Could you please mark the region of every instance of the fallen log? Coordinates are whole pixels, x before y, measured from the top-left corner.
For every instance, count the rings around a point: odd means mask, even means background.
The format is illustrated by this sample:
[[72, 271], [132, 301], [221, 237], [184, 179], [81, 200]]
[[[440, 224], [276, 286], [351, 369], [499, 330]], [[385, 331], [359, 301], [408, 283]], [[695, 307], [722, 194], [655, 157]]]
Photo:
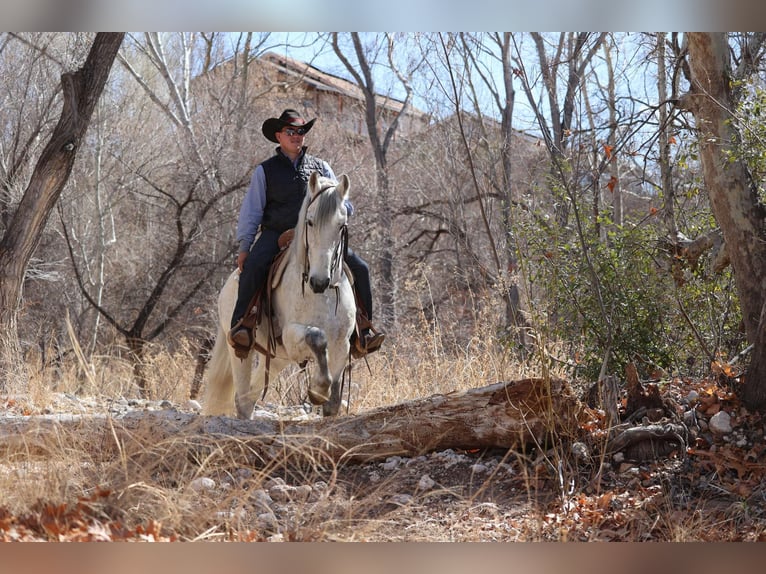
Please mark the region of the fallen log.
[[125, 458], [147, 449], [164, 457], [168, 449], [182, 449], [198, 457], [226, 443], [237, 446], [227, 450], [243, 453], [251, 462], [264, 464], [284, 456], [326, 457], [335, 462], [377, 460], [393, 455], [413, 456], [444, 449], [519, 448], [529, 444], [545, 444], [550, 437], [577, 439], [585, 415], [583, 407], [564, 380], [530, 378], [413, 400], [352, 415], [304, 421], [262, 419], [242, 420], [222, 416], [210, 417], [174, 410], [132, 411], [120, 417], [75, 415], [0, 419], [0, 451], [29, 453], [74, 444], [104, 456], [119, 454]]

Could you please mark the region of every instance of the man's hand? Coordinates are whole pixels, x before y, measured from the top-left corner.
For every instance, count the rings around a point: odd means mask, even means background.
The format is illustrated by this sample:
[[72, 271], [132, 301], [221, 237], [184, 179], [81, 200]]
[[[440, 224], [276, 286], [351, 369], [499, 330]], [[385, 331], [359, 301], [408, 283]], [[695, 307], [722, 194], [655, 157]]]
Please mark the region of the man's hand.
[[248, 252], [239, 252], [238, 254], [237, 261], [237, 265], [240, 272], [240, 274], [243, 270], [244, 263], [247, 258], [249, 254]]

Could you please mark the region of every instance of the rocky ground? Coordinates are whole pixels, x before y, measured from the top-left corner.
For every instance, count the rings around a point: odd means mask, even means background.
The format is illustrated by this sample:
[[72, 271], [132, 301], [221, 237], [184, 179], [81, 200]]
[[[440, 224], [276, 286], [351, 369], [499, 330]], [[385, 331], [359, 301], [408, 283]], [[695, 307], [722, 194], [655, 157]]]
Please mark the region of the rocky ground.
[[[645, 415], [636, 426], [669, 423], [683, 424], [685, 445], [666, 437], [611, 453], [599, 448], [604, 435], [595, 425], [585, 440], [516, 452], [501, 450], [447, 450], [410, 458], [396, 457], [360, 464], [294, 469], [284, 466], [274, 473], [247, 467], [205, 469], [183, 484], [158, 475], [156, 488], [193, 490], [197, 513], [207, 513], [208, 539], [390, 541], [456, 541], [605, 540], [630, 541], [715, 540], [735, 541], [766, 540], [766, 466], [763, 417], [745, 411], [727, 385], [718, 380], [694, 381], [677, 380], [647, 384], [664, 402], [659, 421]], [[35, 413], [15, 402], [6, 401], [6, 418], [61, 413], [109, 413], [116, 417], [135, 410], [172, 409], [195, 412], [200, 406], [193, 401], [181, 405], [163, 401], [97, 399], [57, 393], [46, 407]], [[309, 409], [264, 404], [254, 413], [256, 417], [308, 418], [318, 416]], [[140, 536], [169, 540], [194, 538], [182, 526], [157, 524], [153, 533], [144, 528]], [[30, 539], [47, 539], [45, 528], [28, 524]], [[19, 522], [6, 514], [4, 530], [7, 538]], [[596, 422], [604, 413], [593, 410]]]

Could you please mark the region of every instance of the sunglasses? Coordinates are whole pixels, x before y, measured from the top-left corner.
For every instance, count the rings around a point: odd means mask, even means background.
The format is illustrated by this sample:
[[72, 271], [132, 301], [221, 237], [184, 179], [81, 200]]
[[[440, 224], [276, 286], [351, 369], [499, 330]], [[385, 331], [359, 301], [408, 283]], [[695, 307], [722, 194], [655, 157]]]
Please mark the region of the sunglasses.
[[306, 134], [307, 130], [303, 128], [285, 128], [285, 129], [281, 131], [288, 136], [291, 136], [298, 135], [302, 136]]

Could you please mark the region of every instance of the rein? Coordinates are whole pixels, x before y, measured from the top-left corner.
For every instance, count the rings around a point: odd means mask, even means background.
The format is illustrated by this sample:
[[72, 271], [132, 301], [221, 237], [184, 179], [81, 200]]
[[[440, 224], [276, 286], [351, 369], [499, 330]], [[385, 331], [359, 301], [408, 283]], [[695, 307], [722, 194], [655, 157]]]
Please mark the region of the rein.
[[[348, 250], [348, 227], [345, 223], [340, 230], [340, 241], [336, 243], [330, 269], [331, 277], [335, 274], [342, 265]], [[308, 236], [308, 220], [305, 220], [303, 226], [303, 245], [304, 251], [302, 279], [302, 294], [305, 298], [305, 286], [309, 278], [308, 276], [310, 268]], [[325, 190], [316, 194], [309, 202], [307, 209], [323, 194]], [[338, 297], [337, 286], [332, 286], [336, 293], [336, 311], [337, 313]]]

